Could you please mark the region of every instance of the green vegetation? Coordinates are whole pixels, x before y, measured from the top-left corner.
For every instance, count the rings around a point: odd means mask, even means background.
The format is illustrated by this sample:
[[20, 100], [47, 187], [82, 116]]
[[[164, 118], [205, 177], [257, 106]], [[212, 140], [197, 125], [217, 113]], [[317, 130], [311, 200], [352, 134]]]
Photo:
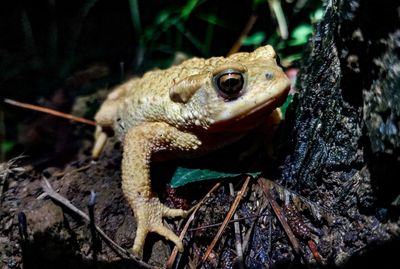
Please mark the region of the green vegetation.
[[[239, 173], [228, 173], [216, 171], [205, 169], [191, 169], [182, 167], [178, 167], [173, 176], [171, 182], [171, 187], [175, 188], [191, 183], [201, 181], [210, 180], [214, 180], [226, 178], [230, 178], [235, 177], [243, 175]], [[252, 173], [245, 173], [250, 176], [255, 177], [261, 174], [261, 172], [256, 172]]]

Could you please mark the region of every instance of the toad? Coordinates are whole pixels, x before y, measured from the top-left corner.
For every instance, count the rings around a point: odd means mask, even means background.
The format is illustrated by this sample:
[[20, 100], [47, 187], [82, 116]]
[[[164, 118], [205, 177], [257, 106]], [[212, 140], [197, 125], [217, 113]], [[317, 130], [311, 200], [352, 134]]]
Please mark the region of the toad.
[[268, 45], [259, 48], [250, 53], [244, 52], [234, 54], [228, 57], [213, 57], [208, 59], [194, 58], [165, 70], [148, 71], [143, 77], [132, 79], [115, 88], [109, 95], [96, 114], [95, 119], [98, 125], [95, 135], [96, 139], [92, 156], [98, 157], [105, 142], [107, 130], [111, 130], [122, 141], [123, 147], [122, 172], [122, 190], [133, 212], [137, 222], [136, 235], [132, 249], [134, 255], [141, 256], [146, 237], [149, 232], [155, 232], [173, 242], [179, 250], [183, 251], [183, 244], [177, 235], [162, 223], [163, 218], [185, 217], [188, 211], [170, 208], [162, 204], [151, 188], [150, 167], [151, 161], [205, 153], [235, 141], [268, 119], [279, 117], [278, 107], [284, 102], [290, 87], [290, 82], [276, 61], [276, 54], [273, 48]]

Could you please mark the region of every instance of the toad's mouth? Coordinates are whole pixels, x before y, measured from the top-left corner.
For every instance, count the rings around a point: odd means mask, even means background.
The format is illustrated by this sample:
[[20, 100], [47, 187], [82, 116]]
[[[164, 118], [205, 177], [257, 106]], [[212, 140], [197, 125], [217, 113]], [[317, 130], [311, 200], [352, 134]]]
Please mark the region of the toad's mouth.
[[250, 130], [256, 127], [267, 120], [268, 115], [274, 110], [283, 104], [286, 99], [290, 87], [284, 90], [285, 93], [271, 98], [257, 106], [249, 108], [248, 110], [244, 111], [238, 116], [221, 121], [217, 122], [210, 126], [209, 131], [214, 132], [228, 131], [233, 132], [241, 132], [245, 131]]

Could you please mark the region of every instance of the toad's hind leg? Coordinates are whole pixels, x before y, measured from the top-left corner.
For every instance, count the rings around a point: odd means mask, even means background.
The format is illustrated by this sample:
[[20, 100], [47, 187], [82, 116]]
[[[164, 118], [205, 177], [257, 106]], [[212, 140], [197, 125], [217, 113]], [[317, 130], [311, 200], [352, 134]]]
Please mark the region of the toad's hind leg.
[[129, 81], [124, 84], [116, 88], [108, 94], [107, 98], [102, 105], [98, 111], [95, 116], [95, 120], [97, 124], [95, 134], [95, 139], [94, 146], [92, 150], [92, 159], [98, 159], [106, 143], [108, 136], [106, 132], [102, 128], [111, 129], [115, 118], [119, 108], [123, 102], [123, 99], [127, 92], [132, 86], [133, 82]]
[[162, 217], [185, 217], [188, 212], [180, 209], [172, 209], [167, 207], [162, 204], [157, 197], [153, 196], [151, 189], [150, 170], [150, 162], [152, 154], [160, 150], [179, 151], [192, 151], [196, 149], [200, 146], [200, 142], [196, 136], [192, 134], [183, 132], [174, 127], [164, 123], [148, 123], [134, 127], [127, 132], [124, 141], [124, 147], [122, 165], [122, 189], [134, 213], [137, 223], [137, 228], [135, 240], [132, 250], [136, 256], [141, 256], [146, 236], [150, 232], [155, 232], [174, 242], [180, 251], [184, 250], [182, 242], [176, 234], [162, 224]]

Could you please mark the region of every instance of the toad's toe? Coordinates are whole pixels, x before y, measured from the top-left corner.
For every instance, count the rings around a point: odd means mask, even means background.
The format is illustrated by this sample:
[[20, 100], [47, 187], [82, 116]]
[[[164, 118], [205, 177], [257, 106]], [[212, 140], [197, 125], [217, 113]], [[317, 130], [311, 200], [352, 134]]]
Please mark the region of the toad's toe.
[[165, 206], [156, 198], [144, 198], [139, 200], [135, 203], [134, 210], [135, 217], [137, 221], [137, 228], [135, 240], [132, 249], [135, 256], [141, 257], [145, 240], [148, 232], [154, 232], [159, 234], [167, 239], [172, 241], [177, 247], [179, 251], [183, 251], [183, 244], [181, 239], [171, 230], [165, 226], [162, 222], [162, 217], [185, 217], [188, 212], [181, 209], [172, 209]]

